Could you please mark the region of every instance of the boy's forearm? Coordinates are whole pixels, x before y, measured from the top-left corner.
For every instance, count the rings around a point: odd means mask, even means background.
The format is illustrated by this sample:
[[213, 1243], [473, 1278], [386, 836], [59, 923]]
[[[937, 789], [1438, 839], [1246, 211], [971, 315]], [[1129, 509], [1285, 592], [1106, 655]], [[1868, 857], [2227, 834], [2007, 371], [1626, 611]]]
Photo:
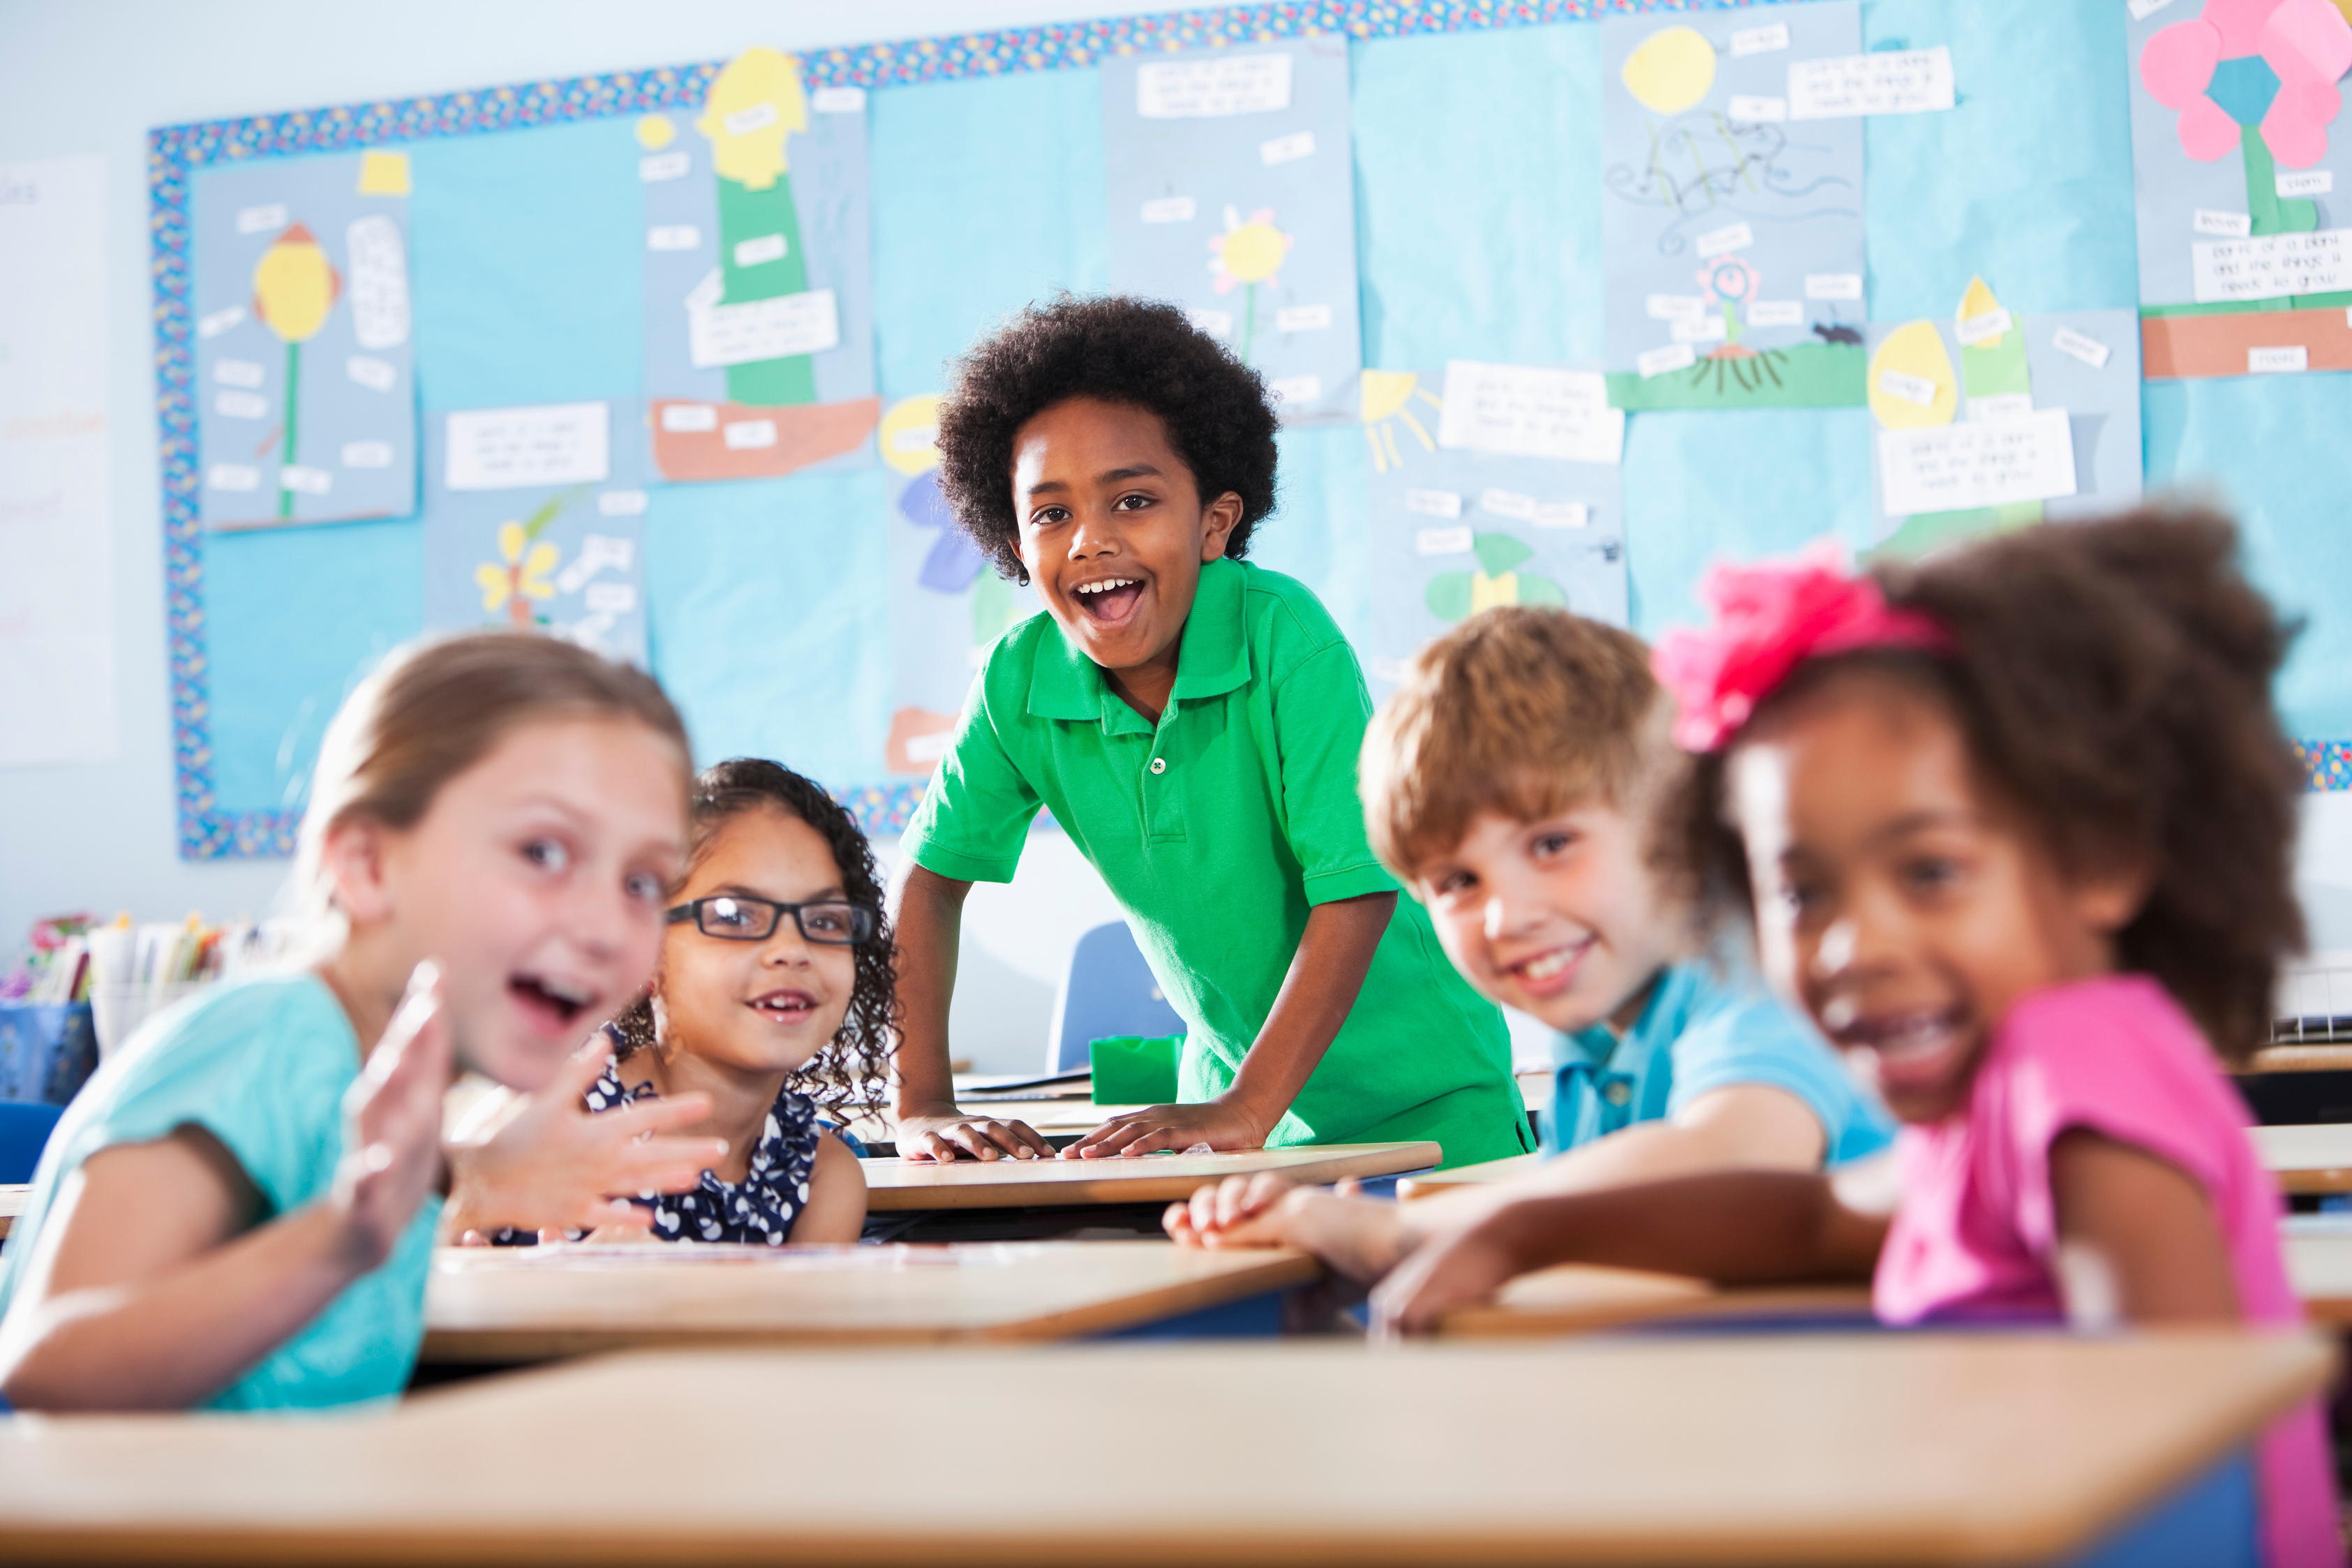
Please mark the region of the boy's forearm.
[[1512, 1258], [1514, 1274], [1565, 1262], [1582, 1262], [1693, 1276], [1727, 1284], [1755, 1284], [1790, 1280], [1867, 1276], [1885, 1234], [1885, 1219], [1853, 1214], [1837, 1202], [1826, 1176], [1792, 1172], [1728, 1171], [1589, 1192], [1519, 1198], [1498, 1207], [1476, 1227]]
[[955, 1099], [948, 1050], [948, 1020], [959, 957], [961, 910], [971, 883], [943, 877], [919, 865], [911, 869], [902, 892], [898, 918], [898, 994], [901, 1010], [899, 1044], [896, 1053], [898, 1116], [953, 1113]]
[[1313, 907], [1282, 989], [1224, 1097], [1259, 1124], [1261, 1135], [1270, 1133], [1310, 1078], [1353, 1008], [1395, 905], [1396, 894], [1373, 894]]

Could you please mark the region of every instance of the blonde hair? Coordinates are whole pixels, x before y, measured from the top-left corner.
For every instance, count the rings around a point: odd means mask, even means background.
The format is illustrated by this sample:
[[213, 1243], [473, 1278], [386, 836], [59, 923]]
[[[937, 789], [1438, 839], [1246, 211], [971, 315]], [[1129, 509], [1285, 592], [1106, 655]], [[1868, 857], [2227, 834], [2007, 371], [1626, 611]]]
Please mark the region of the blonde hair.
[[326, 836], [346, 821], [363, 818], [397, 830], [412, 827], [424, 817], [442, 787], [478, 762], [516, 727], [562, 716], [635, 721], [671, 743], [677, 751], [682, 813], [690, 782], [690, 751], [684, 724], [653, 677], [567, 642], [529, 632], [488, 631], [413, 643], [394, 652], [352, 692], [326, 730], [299, 834], [295, 885], [314, 917], [333, 915], [320, 860]]
[[1507, 606], [1478, 613], [1423, 649], [1367, 731], [1360, 756], [1360, 786], [1371, 847], [1403, 881], [1460, 842], [1474, 818], [1487, 810], [1524, 822], [1539, 821], [1597, 800], [1622, 810], [1644, 810], [1659, 783], [1679, 762], [1668, 737], [1671, 706], [1651, 672], [1647, 646], [1629, 632], [1559, 610]]

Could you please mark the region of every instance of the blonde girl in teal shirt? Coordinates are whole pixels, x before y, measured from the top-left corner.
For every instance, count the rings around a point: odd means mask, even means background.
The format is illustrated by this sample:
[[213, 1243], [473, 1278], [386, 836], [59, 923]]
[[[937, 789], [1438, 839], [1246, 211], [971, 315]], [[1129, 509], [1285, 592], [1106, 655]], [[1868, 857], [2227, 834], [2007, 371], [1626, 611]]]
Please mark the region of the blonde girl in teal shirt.
[[[327, 733], [301, 836], [299, 879], [321, 915], [321, 950], [310, 968], [216, 988], [152, 1021], [107, 1062], [59, 1122], [7, 1247], [0, 1283], [0, 1393], [16, 1407], [51, 1409], [289, 1408], [332, 1406], [396, 1395], [405, 1384], [422, 1335], [423, 1297], [440, 1203], [442, 1095], [460, 1065], [526, 1092], [551, 1083], [586, 1035], [643, 987], [658, 952], [664, 894], [684, 859], [689, 761], [682, 723], [651, 678], [553, 639], [503, 632], [459, 637], [397, 655], [353, 693]], [[673, 1116], [702, 1111], [682, 1097]]]

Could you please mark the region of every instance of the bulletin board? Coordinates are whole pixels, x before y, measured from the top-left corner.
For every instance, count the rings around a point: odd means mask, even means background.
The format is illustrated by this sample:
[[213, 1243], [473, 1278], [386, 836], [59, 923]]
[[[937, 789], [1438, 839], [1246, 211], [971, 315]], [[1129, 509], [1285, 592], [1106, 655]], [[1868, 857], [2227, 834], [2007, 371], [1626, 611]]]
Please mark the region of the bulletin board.
[[[2148, 197], [2135, 202], [2135, 142], [2171, 135], [2133, 73], [2155, 30], [2199, 16], [2200, 0], [1861, 0], [1854, 50], [1948, 52], [1953, 107], [1855, 119], [1814, 150], [1832, 175], [1860, 152], [1859, 220], [1782, 264], [1713, 265], [1690, 283], [1627, 281], [1624, 216], [1606, 210], [1623, 123], [1624, 17], [1700, 30], [1727, 64], [1709, 91], [1756, 99], [1727, 36], [1750, 6], [1596, 0], [1333, 0], [1227, 8], [810, 53], [796, 61], [807, 94], [861, 89], [861, 197], [800, 195], [838, 235], [805, 240], [811, 267], [863, 233], [866, 291], [844, 288], [832, 328], [871, 355], [862, 375], [827, 369], [792, 395], [829, 409], [872, 400], [855, 437], [791, 472], [671, 481], [643, 436], [654, 397], [728, 398], [660, 365], [648, 335], [650, 115], [689, 128], [727, 61], [161, 129], [151, 139], [158, 383], [180, 850], [190, 858], [289, 854], [325, 722], [372, 663], [429, 625], [427, 581], [549, 592], [594, 549], [631, 560], [634, 624], [608, 590], [597, 631], [648, 661], [685, 713], [699, 760], [762, 754], [823, 779], [877, 833], [904, 826], [937, 742], [900, 722], [958, 698], [924, 639], [950, 622], [959, 649], [1034, 606], [961, 553], [914, 451], [951, 358], [1028, 301], [1111, 287], [1139, 165], [1106, 153], [1104, 78], [1134, 56], [1307, 40], [1345, 52], [1347, 162], [1336, 233], [1353, 225], [1353, 391], [1301, 358], [1299, 417], [1281, 434], [1281, 501], [1252, 555], [1320, 593], [1381, 680], [1432, 622], [1506, 591], [1622, 617], [1645, 636], [1699, 618], [1692, 590], [1710, 560], [1784, 553], [1832, 534], [1864, 555], [1893, 539], [2066, 516], [2146, 488], [2210, 494], [2241, 517], [2255, 577], [2305, 627], [2277, 695], [2319, 789], [2352, 788], [2352, 581], [2350, 315], [2316, 272], [2296, 284], [2302, 374], [2237, 374], [2248, 327], [2225, 310], [2144, 293]], [[1537, 494], [1578, 464], [1504, 484], [1484, 469], [1447, 491], [1573, 521], [1572, 536], [1417, 516], [1415, 494], [1462, 457], [1433, 441], [1439, 386], [1459, 363], [1574, 368], [1622, 410], [1620, 457], [1561, 501]], [[2076, 391], [2074, 498], [1889, 516], [1884, 464], [1922, 444], [1967, 439], [1966, 404], [2088, 385], [2090, 358], [2050, 351], [2063, 330], [2138, 364], [2138, 313], [2187, 317], [2135, 397]], [[309, 181], [335, 190], [336, 278], [353, 340], [296, 355], [197, 295], [198, 214], [268, 208]], [[604, 475], [509, 507], [440, 494], [451, 413], [598, 405], [610, 413]], [[265, 427], [271, 386], [328, 363], [354, 383], [299, 439], [359, 462], [341, 490], [266, 471], [231, 527], [205, 517], [220, 392]], [[2325, 236], [2332, 196], [2307, 174], [2242, 231], [2210, 230], [2223, 269], [2283, 266], [2273, 230]], [[1314, 329], [1313, 307], [1258, 300], [1237, 267], [1209, 307], [1276, 350], [1276, 319]], [[2169, 66], [2159, 85], [2175, 99], [2245, 93], [2228, 60], [2210, 85]], [[2325, 40], [2280, 57], [2288, 86], [2334, 64]], [[392, 340], [384, 257], [404, 256], [404, 334]], [[361, 395], [386, 379], [413, 389], [406, 424]], [[1200, 218], [1230, 237], [1289, 197]], [[268, 369], [250, 387], [215, 384], [221, 357]], [[909, 614], [919, 593], [953, 590], [955, 616]], [[257, 183], [236, 205], [197, 195], [225, 176]], [[2282, 170], [2311, 127], [2274, 128]], [[1415, 559], [1431, 525], [1459, 559]], [[2001, 313], [2010, 344], [1965, 332]], [[285, 242], [295, 214], [244, 238]], [[2198, 108], [2190, 139], [2222, 135]]]

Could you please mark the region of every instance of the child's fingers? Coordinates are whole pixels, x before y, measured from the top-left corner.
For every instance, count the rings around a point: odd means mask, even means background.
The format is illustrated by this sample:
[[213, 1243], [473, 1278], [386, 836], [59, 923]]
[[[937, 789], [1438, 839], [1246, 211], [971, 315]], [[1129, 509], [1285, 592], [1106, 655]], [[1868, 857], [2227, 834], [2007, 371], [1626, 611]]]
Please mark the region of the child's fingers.
[[1163, 1228], [1172, 1239], [1182, 1245], [1200, 1246], [1202, 1239], [1194, 1225], [1191, 1201], [1176, 1201], [1170, 1204], [1163, 1214]]
[[552, 1080], [537, 1093], [555, 1104], [577, 1107], [614, 1059], [610, 1046], [601, 1034], [595, 1035], [566, 1059]]
[[709, 1095], [699, 1091], [641, 1101], [614, 1110], [596, 1113], [590, 1118], [591, 1125], [602, 1134], [624, 1142], [691, 1124], [708, 1117], [713, 1108]]
[[584, 1203], [572, 1218], [569, 1228], [591, 1231], [617, 1228], [642, 1231], [651, 1230], [653, 1223], [653, 1210], [619, 1198]]
[[704, 1173], [714, 1168], [726, 1156], [727, 1145], [724, 1140], [695, 1139], [660, 1139], [625, 1148], [610, 1186], [625, 1193], [688, 1191], [698, 1185]]

